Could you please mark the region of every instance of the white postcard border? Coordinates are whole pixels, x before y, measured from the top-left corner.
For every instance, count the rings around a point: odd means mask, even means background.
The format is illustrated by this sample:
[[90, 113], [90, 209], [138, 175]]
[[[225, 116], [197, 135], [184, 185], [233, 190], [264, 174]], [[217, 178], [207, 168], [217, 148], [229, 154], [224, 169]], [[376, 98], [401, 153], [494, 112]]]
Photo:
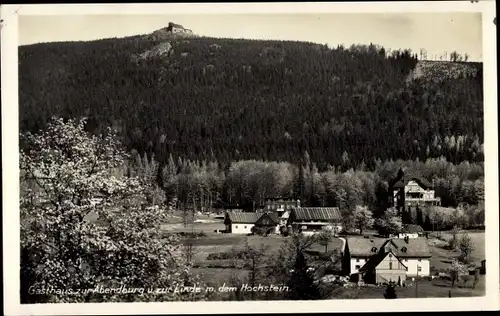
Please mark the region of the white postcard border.
[[[4, 313], [9, 315], [118, 314], [147, 314], [238, 313], [281, 313], [403, 311], [495, 310], [499, 308], [499, 253], [498, 152], [496, 45], [496, 28], [493, 22], [495, 11], [495, 1], [481, 1], [475, 4], [468, 1], [448, 2], [316, 3], [168, 4], [113, 4], [91, 5], [2, 5], [1, 10], [2, 28], [1, 33], [2, 117], [3, 221], [4, 253]], [[484, 77], [485, 165], [486, 223], [486, 253], [488, 276], [486, 280], [486, 296], [470, 298], [432, 298], [391, 300], [389, 305], [384, 299], [340, 300], [300, 302], [296, 301], [212, 302], [126, 303], [49, 304], [39, 305], [20, 305], [19, 288], [19, 211], [18, 83], [18, 16], [23, 15], [143, 14], [253, 14], [302, 13], [382, 13], [404, 12], [483, 12], [483, 67]]]

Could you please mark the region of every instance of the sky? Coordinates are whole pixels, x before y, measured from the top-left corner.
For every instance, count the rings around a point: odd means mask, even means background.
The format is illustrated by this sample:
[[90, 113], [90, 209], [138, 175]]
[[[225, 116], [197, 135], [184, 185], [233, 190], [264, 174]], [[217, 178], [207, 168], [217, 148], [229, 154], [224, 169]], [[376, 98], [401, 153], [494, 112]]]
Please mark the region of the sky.
[[174, 22], [192, 30], [195, 34], [212, 37], [306, 41], [327, 44], [332, 47], [342, 44], [347, 47], [353, 44], [379, 44], [388, 49], [410, 49], [417, 54], [422, 48], [426, 50], [428, 59], [437, 59], [445, 52], [449, 53], [455, 50], [461, 54], [468, 53], [470, 61], [482, 61], [482, 44], [481, 13], [458, 13], [374, 13], [354, 14], [350, 13], [306, 14], [254, 14], [166, 15], [93, 15], [19, 16], [19, 46], [42, 42], [90, 40], [114, 37], [122, 37], [148, 33], [167, 26], [169, 22]]

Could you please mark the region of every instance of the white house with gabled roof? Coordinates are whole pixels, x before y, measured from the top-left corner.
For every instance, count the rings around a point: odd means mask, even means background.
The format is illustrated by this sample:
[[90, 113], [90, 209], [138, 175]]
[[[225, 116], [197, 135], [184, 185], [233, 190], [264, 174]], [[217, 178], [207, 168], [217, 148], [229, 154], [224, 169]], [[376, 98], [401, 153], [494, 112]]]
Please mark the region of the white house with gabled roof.
[[375, 238], [367, 238], [353, 237], [347, 239], [344, 249], [344, 265], [343, 269], [345, 273], [351, 275], [359, 273], [359, 271], [373, 256], [378, 255], [382, 252], [386, 253], [390, 252], [396, 256], [404, 265], [407, 268], [406, 275], [412, 277], [417, 275], [417, 270], [419, 276], [430, 276], [430, 265], [431, 253], [425, 238], [406, 238], [402, 239], [394, 238], [389, 239]]

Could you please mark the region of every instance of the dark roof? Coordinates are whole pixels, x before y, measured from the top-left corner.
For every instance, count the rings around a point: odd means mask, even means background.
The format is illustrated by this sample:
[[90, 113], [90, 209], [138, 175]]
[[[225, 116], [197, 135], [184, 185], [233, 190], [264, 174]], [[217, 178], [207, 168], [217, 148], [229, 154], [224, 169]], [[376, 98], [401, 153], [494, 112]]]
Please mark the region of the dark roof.
[[425, 178], [413, 175], [414, 176], [406, 176], [395, 183], [393, 187], [396, 188], [400, 187], [398, 188], [405, 187], [408, 183], [408, 182], [413, 180], [415, 181], [421, 186], [426, 189], [428, 188], [432, 188], [432, 184], [428, 181]]
[[424, 188], [431, 188], [432, 184], [426, 179], [416, 173], [409, 173], [405, 174], [404, 172], [400, 171], [396, 177], [391, 181], [390, 186], [390, 187], [395, 188], [401, 188], [405, 187], [408, 183], [408, 182], [413, 180], [415, 181]]
[[269, 216], [277, 225], [279, 222], [279, 216], [278, 218], [277, 214], [273, 213], [267, 213], [265, 214], [269, 215]]
[[260, 213], [261, 215], [256, 218], [258, 219], [254, 222], [257, 224], [260, 220], [260, 223], [262, 223], [261, 219], [262, 220], [264, 216], [268, 216], [274, 224], [275, 225], [277, 225], [279, 223], [279, 219], [278, 218], [275, 214], [271, 213]]
[[259, 219], [265, 214], [267, 214], [276, 224], [280, 222], [276, 214], [272, 213], [262, 212], [264, 211], [259, 211], [257, 212], [228, 212], [229, 219], [230, 219], [232, 223], [254, 223]]
[[386, 257], [387, 253], [383, 252], [380, 252], [376, 254], [371, 256], [369, 259], [358, 271], [362, 272], [366, 271], [370, 271], [376, 268], [381, 261]]
[[258, 218], [262, 215], [262, 213], [250, 212], [231, 212], [227, 214], [232, 223], [255, 223]]
[[423, 233], [424, 231], [422, 227], [418, 225], [412, 224], [406, 224], [405, 226], [404, 224], [401, 230], [402, 233]]
[[293, 214], [293, 218], [296, 220], [341, 220], [340, 212], [338, 207], [300, 207], [292, 210]]
[[[378, 265], [383, 261], [390, 252], [380, 252], [370, 257], [368, 261], [358, 270], [361, 272], [370, 271], [375, 270]], [[401, 262], [399, 259], [397, 261]], [[404, 264], [402, 266], [406, 267]]]
[[[361, 272], [374, 270], [385, 258], [388, 254], [393, 252], [388, 251], [390, 252], [380, 252], [370, 257], [369, 260], [358, 270]], [[406, 264], [405, 266], [398, 257], [394, 254], [400, 263], [406, 268]]]
[[[417, 238], [409, 239], [408, 243], [403, 239], [383, 239], [379, 238], [369, 239], [356, 237], [352, 238], [348, 238], [347, 243], [350, 255], [354, 257], [369, 257], [381, 251], [384, 251], [384, 247], [389, 246], [392, 244], [394, 248], [393, 251], [397, 257], [431, 257], [431, 254], [425, 238]], [[406, 252], [402, 251], [403, 247], [406, 247]], [[372, 248], [376, 248], [376, 252], [372, 252]]]

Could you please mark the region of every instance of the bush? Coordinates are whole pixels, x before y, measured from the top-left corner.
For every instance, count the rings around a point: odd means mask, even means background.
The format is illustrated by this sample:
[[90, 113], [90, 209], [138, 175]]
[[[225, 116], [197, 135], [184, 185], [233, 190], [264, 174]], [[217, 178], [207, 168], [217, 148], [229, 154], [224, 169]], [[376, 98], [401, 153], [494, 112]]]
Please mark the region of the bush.
[[207, 260], [227, 260], [236, 259], [240, 260], [245, 258], [246, 254], [246, 251], [242, 250], [234, 250], [227, 252], [211, 253], [207, 256]]
[[397, 296], [395, 288], [395, 283], [393, 282], [389, 282], [391, 283], [388, 283], [385, 291], [384, 296], [387, 299], [396, 299], [397, 297]]
[[195, 268], [208, 268], [227, 269], [243, 269], [245, 265], [245, 262], [241, 260], [234, 261], [220, 260], [212, 260], [214, 261], [205, 262], [201, 262], [194, 265]]
[[183, 237], [194, 238], [206, 237], [208, 235], [205, 232], [201, 231], [197, 232], [181, 232], [175, 233], [178, 235]]

